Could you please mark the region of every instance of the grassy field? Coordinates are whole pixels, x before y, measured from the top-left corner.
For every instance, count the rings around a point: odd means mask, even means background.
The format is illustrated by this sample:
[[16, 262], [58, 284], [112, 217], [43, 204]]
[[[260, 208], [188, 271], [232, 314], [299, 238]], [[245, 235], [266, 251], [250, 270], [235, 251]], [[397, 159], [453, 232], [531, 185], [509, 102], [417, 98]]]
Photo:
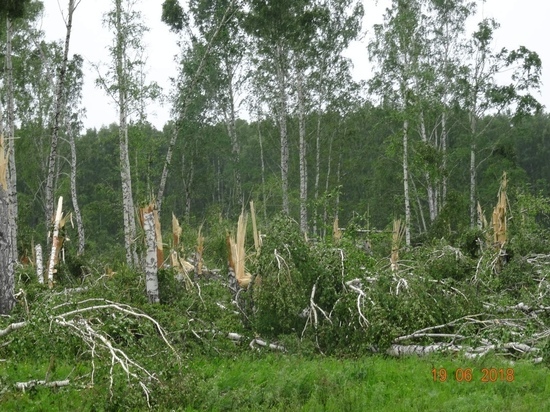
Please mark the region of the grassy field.
[[[514, 363], [491, 356], [474, 362], [446, 356], [396, 359], [375, 356], [356, 359], [308, 358], [279, 354], [248, 354], [236, 357], [187, 359], [183, 366], [163, 371], [159, 376], [161, 383], [153, 388], [152, 399], [153, 410], [257, 411], [261, 410], [304, 411], [550, 411], [550, 378], [547, 367], [524, 361]], [[40, 365], [14, 364], [7, 361], [0, 364], [1, 382], [0, 409], [4, 411], [97, 411], [146, 409], [142, 393], [136, 388], [130, 388], [122, 375], [117, 377], [111, 397], [108, 380], [98, 374], [94, 387], [89, 387], [90, 375], [89, 365], [69, 366], [57, 365], [50, 379], [63, 379], [70, 375], [71, 386], [57, 389], [37, 388], [24, 392], [13, 390], [13, 382], [44, 377], [49, 362]], [[447, 379], [441, 382], [447, 372]]]

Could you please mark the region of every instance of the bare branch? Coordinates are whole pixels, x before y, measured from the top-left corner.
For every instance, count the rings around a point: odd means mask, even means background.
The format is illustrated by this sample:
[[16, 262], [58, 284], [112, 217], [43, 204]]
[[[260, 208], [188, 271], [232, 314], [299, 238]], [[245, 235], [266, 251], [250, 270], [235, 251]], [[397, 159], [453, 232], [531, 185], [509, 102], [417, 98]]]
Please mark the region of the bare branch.
[[18, 329], [25, 327], [27, 324], [26, 320], [22, 322], [13, 323], [9, 325], [7, 325], [9, 326], [2, 330], [0, 330], [0, 337], [1, 337], [5, 336]]

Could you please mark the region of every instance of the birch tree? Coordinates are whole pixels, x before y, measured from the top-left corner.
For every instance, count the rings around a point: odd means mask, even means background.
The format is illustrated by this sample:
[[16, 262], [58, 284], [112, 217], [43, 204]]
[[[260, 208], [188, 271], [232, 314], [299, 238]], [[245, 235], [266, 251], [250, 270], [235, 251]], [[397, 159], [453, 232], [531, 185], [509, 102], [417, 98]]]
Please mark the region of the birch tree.
[[113, 44], [108, 48], [112, 59], [106, 75], [99, 78], [97, 82], [115, 102], [119, 116], [119, 155], [122, 190], [124, 237], [127, 264], [136, 267], [139, 263], [136, 248], [136, 226], [131, 174], [128, 147], [128, 126], [131, 115], [136, 113], [145, 99], [154, 98], [158, 92], [158, 87], [153, 83], [144, 86], [140, 77], [144, 64], [144, 47], [142, 43], [143, 34], [147, 31], [141, 20], [141, 14], [134, 9], [137, 1], [129, 0], [113, 0], [113, 9], [106, 16], [105, 22], [108, 28], [113, 31], [114, 37]]
[[7, 120], [6, 125], [7, 135], [7, 143], [6, 147], [7, 153], [7, 163], [8, 167], [7, 174], [7, 192], [9, 225], [7, 233], [9, 237], [9, 244], [11, 248], [10, 254], [12, 259], [17, 259], [18, 255], [17, 248], [18, 205], [17, 192], [17, 172], [15, 158], [15, 115], [14, 92], [13, 70], [12, 61], [12, 49], [13, 27], [12, 18], [8, 14], [5, 19], [6, 23], [6, 41], [5, 64], [5, 78], [7, 99]]
[[[201, 52], [194, 65], [195, 69], [191, 74], [185, 73], [182, 69], [178, 75], [176, 91], [173, 101], [173, 114], [175, 118], [159, 184], [157, 196], [157, 206], [160, 214], [165, 193], [167, 179], [171, 165], [175, 146], [180, 132], [187, 118], [187, 113], [193, 98], [197, 84], [205, 68], [213, 46], [221, 30], [234, 15], [236, 11], [236, 0], [227, 1], [226, 7], [216, 25], [206, 42], [200, 44], [200, 48]], [[162, 6], [162, 20], [175, 32], [187, 31], [191, 46], [196, 45], [198, 38], [192, 31], [189, 21], [189, 17], [185, 12], [177, 0], [165, 0]], [[181, 54], [184, 56], [187, 52], [185, 43]], [[179, 68], [184, 68], [183, 63]]]
[[417, 162], [423, 175], [426, 191], [430, 223], [434, 222], [446, 201], [448, 181], [448, 139], [453, 105], [457, 99], [456, 79], [464, 52], [466, 37], [466, 25], [468, 18], [475, 13], [476, 4], [467, 0], [442, 1], [423, 1], [422, 23], [426, 30], [425, 51], [419, 58], [419, 71], [416, 75], [418, 84], [417, 97], [419, 108], [416, 128], [420, 138], [416, 151], [419, 158]]
[[415, 0], [393, 0], [391, 8], [386, 9], [383, 24], [375, 25], [375, 38], [369, 45], [370, 58], [378, 65], [371, 84], [371, 89], [381, 97], [383, 104], [395, 107], [401, 113], [403, 126], [401, 131], [402, 141], [402, 161], [405, 222], [404, 226], [406, 245], [410, 247], [411, 233], [411, 206], [409, 182], [410, 177], [409, 162], [409, 153], [410, 121], [414, 111], [413, 102], [413, 96], [418, 93], [415, 75], [419, 68], [419, 59], [425, 49], [426, 30], [422, 23], [421, 3]]
[[9, 217], [8, 176], [8, 158], [5, 153], [3, 136], [0, 133], [0, 314], [4, 315], [10, 313], [14, 304], [14, 270], [12, 254]]
[[273, 77], [272, 96], [263, 96], [267, 101], [272, 99], [276, 104], [272, 105], [279, 130], [280, 146], [280, 163], [282, 210], [285, 214], [290, 214], [289, 193], [289, 140], [287, 128], [287, 119], [289, 112], [288, 105], [290, 58], [290, 38], [297, 33], [297, 19], [302, 15], [301, 11], [308, 1], [286, 1], [272, 2], [261, 0], [250, 1], [250, 10], [244, 23], [247, 32], [253, 36], [253, 53], [257, 56], [254, 60], [256, 72], [264, 76], [265, 80], [270, 81]]
[[[330, 111], [338, 113], [342, 116], [342, 120], [358, 100], [356, 93], [358, 89], [351, 76], [351, 61], [344, 57], [343, 53], [352, 41], [358, 38], [361, 28], [361, 22], [364, 11], [361, 2], [353, 0], [326, 0], [318, 2], [324, 16], [320, 19], [316, 29], [315, 35], [310, 41], [311, 46], [307, 52], [312, 60], [311, 72], [308, 78], [307, 86], [310, 91], [310, 99], [313, 105], [311, 109], [316, 115], [314, 130], [315, 141], [314, 150], [315, 155], [313, 191], [314, 202], [313, 215], [313, 232], [317, 235], [318, 217], [318, 209], [320, 190], [322, 145], [328, 143], [322, 141], [323, 131], [323, 115]], [[328, 145], [332, 145], [333, 134], [331, 132]], [[330, 172], [326, 170], [327, 174], [326, 179], [330, 179]], [[332, 160], [326, 159], [324, 163], [329, 164]]]
[[[527, 114], [541, 110], [541, 104], [529, 93], [533, 90], [539, 90], [541, 82], [541, 60], [537, 53], [523, 46], [515, 50], [509, 50], [505, 48], [495, 52], [492, 45], [494, 32], [498, 29], [499, 25], [494, 19], [484, 19], [479, 24], [467, 45], [465, 57], [465, 61], [461, 66], [458, 74], [459, 92], [459, 99], [464, 109], [468, 114], [468, 129], [470, 136], [470, 163], [469, 167], [470, 185], [470, 199], [469, 203], [471, 228], [477, 224], [477, 141], [484, 132], [487, 126], [479, 123], [487, 112], [498, 112], [511, 107], [515, 110], [514, 118], [520, 118]], [[507, 80], [497, 82], [496, 76], [503, 72], [508, 72]]]
[[0, 3], [0, 23], [5, 22], [6, 32], [5, 65], [5, 78], [7, 97], [7, 145], [4, 140], [3, 114], [0, 106], [0, 314], [10, 314], [14, 304], [14, 264], [18, 257], [17, 246], [17, 221], [18, 215], [17, 192], [17, 180], [14, 143], [15, 135], [15, 116], [12, 53], [13, 20], [24, 17], [29, 0]]
[[66, 102], [64, 125], [66, 130], [66, 136], [70, 149], [70, 187], [71, 199], [75, 216], [78, 238], [78, 243], [77, 254], [80, 255], [84, 252], [85, 244], [85, 234], [81, 211], [79, 205], [77, 193], [76, 179], [77, 171], [77, 156], [75, 138], [80, 129], [79, 114], [76, 109], [81, 101], [82, 94], [83, 76], [82, 68], [83, 60], [80, 55], [75, 55], [68, 67], [69, 86], [66, 91], [65, 103]]
[[63, 111], [64, 107], [65, 85], [72, 25], [73, 14], [80, 1], [69, 0], [67, 16], [65, 21], [66, 33], [64, 44], [63, 55], [61, 63], [56, 81], [55, 102], [52, 130], [52, 135], [50, 143], [50, 150], [48, 160], [48, 169], [45, 190], [45, 204], [46, 222], [48, 227], [53, 216], [54, 204], [54, 181], [56, 174], [58, 151], [59, 130], [64, 117]]
[[[194, 48], [195, 52], [187, 55], [192, 59], [182, 59], [182, 70], [185, 70], [184, 66], [190, 66], [186, 78], [180, 87], [180, 94], [189, 94], [194, 92], [188, 89], [188, 84], [193, 78], [197, 68], [193, 60], [200, 61], [208, 44], [209, 52], [205, 59], [204, 74], [199, 76], [195, 87], [202, 97], [204, 105], [204, 112], [209, 122], [216, 121], [223, 123], [230, 141], [231, 153], [230, 159], [233, 172], [230, 201], [223, 204], [229, 209], [236, 203], [239, 210], [243, 207], [244, 202], [242, 190], [240, 157], [241, 153], [241, 145], [236, 123], [240, 96], [243, 90], [246, 74], [244, 69], [247, 45], [247, 40], [236, 16], [236, 12], [243, 2], [228, 0], [209, 1], [201, 0], [194, 0], [189, 2], [190, 14], [196, 38], [188, 47]], [[231, 10], [230, 19], [226, 14], [227, 9]]]

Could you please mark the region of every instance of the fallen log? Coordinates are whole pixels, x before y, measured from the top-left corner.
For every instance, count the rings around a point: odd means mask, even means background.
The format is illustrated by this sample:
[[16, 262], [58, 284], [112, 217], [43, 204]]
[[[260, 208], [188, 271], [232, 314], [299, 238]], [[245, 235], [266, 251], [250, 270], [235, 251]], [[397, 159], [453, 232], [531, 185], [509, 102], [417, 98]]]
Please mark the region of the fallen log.
[[16, 330], [22, 328], [27, 325], [27, 322], [25, 321], [21, 322], [13, 323], [9, 325], [5, 328], [6, 329], [0, 330], [0, 337], [6, 336], [7, 335]]
[[30, 389], [36, 386], [43, 386], [52, 388], [57, 387], [67, 386], [71, 383], [68, 379], [66, 380], [56, 381], [52, 381], [48, 382], [44, 380], [33, 380], [25, 382], [17, 382], [13, 385], [18, 389], [23, 391], [23, 393], [26, 389]]

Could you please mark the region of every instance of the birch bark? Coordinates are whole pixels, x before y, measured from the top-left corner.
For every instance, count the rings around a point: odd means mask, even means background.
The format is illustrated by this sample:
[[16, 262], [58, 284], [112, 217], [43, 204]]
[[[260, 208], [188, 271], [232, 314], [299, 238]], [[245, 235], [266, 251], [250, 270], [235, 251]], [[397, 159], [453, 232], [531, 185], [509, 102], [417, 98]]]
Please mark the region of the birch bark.
[[14, 145], [15, 139], [15, 118], [14, 95], [12, 58], [12, 43], [13, 27], [10, 19], [6, 17], [6, 51], [5, 58], [7, 97], [7, 154], [8, 164], [7, 177], [8, 214], [9, 218], [8, 227], [8, 235], [10, 239], [11, 255], [13, 261], [17, 260], [18, 256], [17, 246], [18, 216], [17, 179], [17, 175], [15, 157], [15, 149]]
[[154, 213], [152, 212], [144, 213], [144, 227], [147, 249], [145, 270], [146, 274], [146, 288], [148, 297], [150, 303], [159, 303], [159, 295], [157, 269], [157, 248]]
[[410, 247], [411, 241], [410, 227], [411, 221], [411, 209], [410, 205], [409, 182], [409, 176], [408, 153], [408, 132], [409, 124], [408, 120], [405, 120], [403, 126], [403, 178], [404, 192], [405, 214], [405, 235], [406, 245]]
[[7, 177], [8, 159], [5, 154], [4, 144], [2, 135], [0, 135], [0, 314], [5, 315], [10, 313], [15, 303], [13, 298], [14, 290], [14, 278], [13, 263], [11, 245], [9, 215], [8, 176]]
[[298, 67], [297, 72], [297, 83], [298, 105], [299, 138], [299, 157], [300, 179], [300, 226], [302, 233], [308, 233], [307, 201], [307, 172], [306, 153], [307, 149], [306, 144], [305, 106], [303, 87], [303, 72]]
[[125, 63], [126, 55], [126, 48], [129, 40], [126, 35], [124, 30], [122, 18], [122, 0], [115, 0], [115, 21], [116, 43], [115, 49], [116, 67], [116, 78], [118, 93], [119, 125], [119, 146], [120, 168], [122, 187], [124, 234], [127, 264], [133, 267], [137, 267], [139, 263], [137, 255], [135, 242], [136, 236], [136, 229], [135, 216], [129, 158], [128, 149], [128, 107], [129, 101], [128, 97], [129, 77], [128, 69]]
[[285, 74], [284, 72], [282, 58], [283, 60], [283, 47], [279, 41], [276, 47], [276, 73], [278, 92], [279, 104], [278, 117], [280, 136], [280, 149], [281, 151], [280, 158], [282, 197], [282, 205], [283, 213], [288, 214], [290, 213], [288, 189], [289, 152], [287, 129], [287, 99]]
[[67, 115], [66, 124], [69, 140], [71, 154], [70, 163], [71, 168], [70, 175], [70, 189], [72, 202], [77, 226], [78, 240], [78, 245], [77, 254], [80, 255], [84, 252], [85, 244], [85, 236], [81, 212], [79, 207], [77, 194], [76, 183], [77, 160], [75, 140], [74, 131], [70, 122], [70, 120]]

